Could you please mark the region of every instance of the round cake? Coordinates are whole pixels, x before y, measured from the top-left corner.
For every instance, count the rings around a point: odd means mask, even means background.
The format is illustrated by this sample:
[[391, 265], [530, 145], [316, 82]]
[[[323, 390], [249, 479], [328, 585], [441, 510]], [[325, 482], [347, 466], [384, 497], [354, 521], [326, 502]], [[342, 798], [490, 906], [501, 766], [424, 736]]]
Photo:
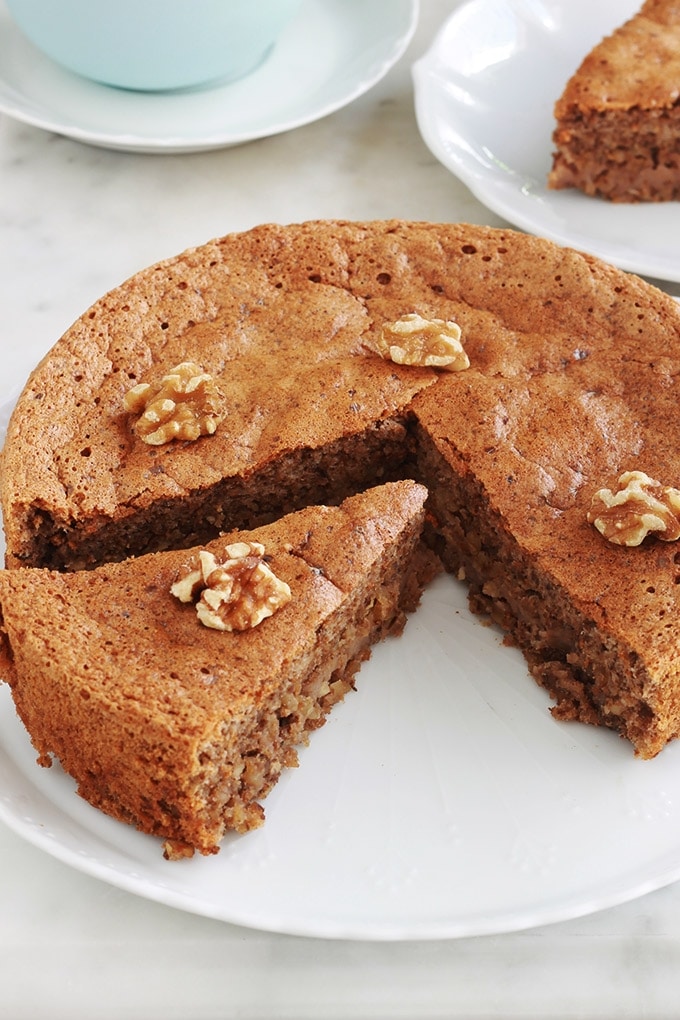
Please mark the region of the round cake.
[[[680, 658], [676, 633], [680, 572], [672, 524], [680, 465], [673, 425], [680, 365], [680, 312], [672, 299], [650, 285], [586, 255], [517, 232], [469, 225], [393, 222], [324, 222], [264, 226], [207, 244], [145, 270], [100, 300], [78, 320], [33, 372], [11, 418], [4, 452], [1, 491], [9, 571], [24, 566], [74, 571], [144, 553], [207, 543], [224, 531], [257, 527], [310, 504], [335, 504], [375, 484], [410, 477], [429, 489], [427, 539], [448, 570], [469, 583], [472, 608], [491, 615], [523, 650], [532, 673], [554, 698], [556, 716], [611, 726], [629, 739], [640, 757], [651, 757], [680, 732]], [[198, 393], [198, 412], [190, 421], [177, 412]]]

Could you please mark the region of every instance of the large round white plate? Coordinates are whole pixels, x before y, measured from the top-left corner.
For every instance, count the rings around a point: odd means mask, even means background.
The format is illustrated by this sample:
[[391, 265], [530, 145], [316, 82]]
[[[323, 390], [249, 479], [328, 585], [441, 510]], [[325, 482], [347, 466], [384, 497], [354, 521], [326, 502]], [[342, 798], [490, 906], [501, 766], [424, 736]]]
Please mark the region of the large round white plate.
[[680, 742], [670, 745], [653, 762], [636, 761], [629, 745], [610, 732], [552, 720], [547, 696], [530, 678], [520, 655], [468, 612], [463, 587], [443, 575], [432, 586], [401, 637], [382, 643], [358, 675], [358, 684], [300, 755], [300, 769], [287, 771], [266, 802], [266, 826], [248, 835], [227, 837], [219, 856], [169, 863], [162, 858], [159, 842], [99, 813], [76, 795], [72, 781], [59, 768], [41, 769], [13, 707], [8, 686], [0, 685], [0, 818], [22, 837], [75, 868], [131, 892], [187, 911], [261, 929], [310, 936], [382, 940], [425, 939], [505, 932], [579, 916], [638, 896], [680, 878]]
[[466, 0], [446, 22], [426, 54], [413, 66], [417, 121], [424, 140], [435, 156], [465, 183], [488, 208], [522, 229], [595, 254], [627, 270], [669, 281], [680, 281], [680, 203], [613, 204], [572, 190], [552, 191], [545, 184], [552, 160], [553, 107], [567, 81], [591, 47], [640, 8], [637, 0]]
[[0, 0], [0, 111], [23, 122], [102, 147], [149, 153], [191, 152], [225, 147], [286, 131], [325, 116], [352, 101], [376, 84], [402, 55], [416, 28], [419, 0], [304, 0], [299, 12], [260, 67], [239, 81], [208, 89], [161, 94], [147, 94], [115, 89], [88, 81], [60, 68], [25, 40], [9, 16], [5, 4]]

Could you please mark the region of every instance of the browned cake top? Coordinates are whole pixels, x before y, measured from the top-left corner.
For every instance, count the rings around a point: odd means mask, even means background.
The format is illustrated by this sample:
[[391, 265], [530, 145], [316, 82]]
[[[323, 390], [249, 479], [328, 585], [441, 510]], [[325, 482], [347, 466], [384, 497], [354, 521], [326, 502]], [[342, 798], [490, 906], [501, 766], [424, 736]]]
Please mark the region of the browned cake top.
[[680, 0], [647, 0], [639, 13], [598, 44], [586, 57], [567, 85], [555, 108], [556, 119], [561, 120], [581, 112], [635, 109], [658, 110], [673, 107], [680, 95]]
[[[22, 526], [15, 508], [33, 503], [62, 510], [66, 520], [117, 511], [127, 500], [139, 506], [229, 472], [250, 471], [295, 443], [309, 448], [400, 409], [412, 409], [455, 465], [480, 480], [500, 517], [576, 600], [582, 599], [617, 632], [634, 634], [642, 646], [653, 629], [655, 656], [675, 651], [668, 620], [679, 608], [675, 546], [653, 541], [636, 550], [611, 546], [584, 519], [593, 491], [614, 485], [620, 472], [639, 469], [666, 485], [680, 487], [675, 421], [680, 360], [680, 313], [674, 300], [646, 283], [590, 257], [517, 232], [466, 225], [324, 222], [285, 227], [266, 226], [218, 241], [143, 272], [96, 304], [55, 347], [32, 377], [10, 425], [3, 477], [7, 529]], [[190, 356], [217, 375], [228, 397], [228, 416], [215, 435], [153, 449], [137, 440], [121, 407], [126, 388]], [[382, 360], [367, 348], [382, 324], [409, 312], [459, 322], [471, 368], [454, 374], [402, 367]], [[644, 607], [646, 623], [640, 626], [637, 606]]]
[[[257, 626], [236, 633], [204, 627], [191, 604], [181, 603], [169, 590], [184, 567], [191, 562], [193, 550], [158, 553], [88, 571], [64, 574], [33, 568], [0, 571], [0, 591], [5, 629], [12, 637], [12, 655], [21, 661], [22, 678], [51, 669], [85, 697], [103, 699], [138, 727], [141, 713], [156, 724], [166, 716], [168, 730], [182, 734], [189, 743], [210, 738], [212, 726], [254, 711], [265, 694], [287, 676], [292, 664], [306, 661], [320, 625], [362, 584], [387, 548], [412, 527], [418, 528], [427, 491], [416, 483], [406, 481], [385, 485], [348, 499], [339, 507], [311, 507], [256, 530], [223, 537], [206, 546], [220, 560], [229, 542], [258, 542], [264, 545], [267, 563], [277, 578], [290, 586], [291, 600]], [[52, 701], [34, 710], [59, 713], [58, 683], [54, 681]], [[0, 647], [5, 676], [12, 676], [13, 668], [7, 644]], [[25, 684], [21, 696], [30, 698], [31, 684]]]
[[[280, 453], [354, 433], [406, 406], [415, 392], [435, 378], [430, 370], [403, 369], [365, 351], [376, 320], [418, 309], [428, 314], [440, 301], [421, 274], [399, 287], [407, 263], [404, 239], [383, 229], [310, 225], [285, 229], [273, 226], [217, 241], [142, 272], [98, 302], [57, 343], [31, 377], [7, 432], [2, 489], [10, 547], [15, 508], [45, 505], [56, 518], [75, 523], [99, 514], [116, 516], [129, 506], [140, 509], [164, 497], [177, 498], [188, 490], [257, 469]], [[138, 382], [155, 381], [178, 363], [192, 359], [214, 378], [225, 395], [226, 418], [216, 434], [193, 442], [172, 442], [156, 448], [135, 437], [123, 405], [125, 393]]]
[[[323, 222], [284, 227], [267, 226], [217, 241], [145, 270], [97, 302], [52, 349], [31, 376], [9, 424], [0, 489], [9, 546], [19, 545], [26, 509], [44, 506], [57, 519], [69, 524], [138, 509], [230, 476], [255, 471], [279, 454], [361, 431], [370, 423], [408, 408], [414, 394], [438, 378], [432, 370], [403, 367], [381, 359], [368, 348], [383, 324], [408, 313], [458, 321], [481, 370], [511, 377], [535, 364], [560, 370], [557, 337], [569, 334], [578, 346], [596, 325], [598, 342], [612, 343], [611, 314], [635, 328], [640, 298], [647, 342], [652, 321], [665, 341], [662, 318], [671, 314], [672, 302], [621, 275], [531, 236], [477, 226], [393, 223], [357, 224]], [[162, 373], [188, 358], [213, 375], [225, 394], [226, 417], [214, 435], [153, 447], [137, 439], [122, 405], [126, 391], [136, 383], [157, 380]]]
[[[652, 540], [632, 549], [611, 544], [586, 520], [593, 494], [602, 487], [616, 489], [617, 478], [625, 471], [638, 470], [668, 486], [680, 488], [680, 461], [674, 426], [680, 369], [680, 312], [677, 303], [640, 280], [573, 252], [552, 247], [520, 249], [500, 285], [502, 297], [486, 293], [481, 249], [472, 260], [480, 271], [474, 290], [466, 287], [465, 298], [477, 306], [495, 310], [463, 329], [471, 367], [465, 372], [444, 378], [414, 399], [414, 410], [422, 426], [457, 472], [477, 481], [506, 528], [565, 592], [565, 598], [584, 610], [594, 622], [637, 649], [654, 671], [664, 672], [677, 657], [676, 617], [680, 608], [680, 544]], [[458, 289], [458, 282], [451, 280], [448, 293]]]

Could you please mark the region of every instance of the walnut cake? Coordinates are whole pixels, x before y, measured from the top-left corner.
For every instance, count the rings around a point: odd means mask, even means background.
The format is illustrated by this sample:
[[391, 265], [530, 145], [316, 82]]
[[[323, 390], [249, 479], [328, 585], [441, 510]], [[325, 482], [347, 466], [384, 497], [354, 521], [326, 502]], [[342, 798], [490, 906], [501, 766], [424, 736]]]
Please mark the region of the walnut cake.
[[[464, 224], [323, 222], [263, 226], [211, 242], [143, 271], [96, 303], [68, 330], [30, 377], [9, 425], [0, 486], [8, 554], [0, 588], [5, 635], [5, 672], [21, 705], [34, 688], [48, 707], [52, 680], [21, 651], [23, 638], [46, 605], [29, 591], [84, 590], [104, 574], [121, 586], [155, 554], [191, 555], [180, 589], [189, 588], [191, 605], [173, 596], [173, 610], [195, 626], [201, 598], [217, 619], [230, 617], [221, 561], [194, 559], [226, 532], [235, 545], [261, 541], [252, 533], [310, 505], [339, 505], [358, 492], [409, 479], [428, 489], [424, 539], [444, 568], [467, 583], [472, 610], [489, 616], [523, 652], [532, 676], [552, 695], [554, 716], [609, 727], [628, 739], [639, 757], [651, 758], [680, 733], [680, 656], [676, 631], [680, 599], [680, 554], [675, 517], [680, 465], [674, 428], [680, 371], [680, 311], [669, 295], [592, 257], [519, 232]], [[294, 586], [283, 572], [294, 598], [251, 632], [262, 635], [296, 611]], [[68, 758], [85, 752], [53, 722], [54, 753]], [[209, 640], [256, 641], [251, 635], [201, 627]], [[36, 737], [43, 757], [49, 744], [47, 728]], [[140, 429], [138, 423], [150, 408], [159, 415]], [[30, 733], [36, 718], [22, 709]]]
[[[164, 840], [166, 857], [216, 853], [226, 830], [245, 832], [263, 823], [262, 801], [286, 767], [297, 765], [297, 748], [352, 686], [356, 672], [375, 641], [399, 632], [435, 567], [433, 557], [420, 545], [426, 490], [408, 480], [370, 490], [334, 507], [311, 507], [254, 531], [223, 536], [203, 548], [156, 553], [86, 571], [60, 573], [34, 567], [0, 572], [4, 641], [0, 650], [2, 674], [10, 682], [16, 706], [44, 766], [56, 755], [86, 800], [111, 815]], [[223, 596], [239, 580], [233, 598], [207, 602], [204, 615], [194, 605], [206, 591]], [[199, 592], [191, 592], [201, 557], [211, 563]]]
[[639, 12], [596, 46], [584, 59], [555, 105], [556, 127], [553, 136], [555, 151], [548, 181], [551, 189], [578, 188], [588, 195], [601, 197], [616, 202], [670, 201], [680, 199], [680, 3], [676, 0], [647, 0]]

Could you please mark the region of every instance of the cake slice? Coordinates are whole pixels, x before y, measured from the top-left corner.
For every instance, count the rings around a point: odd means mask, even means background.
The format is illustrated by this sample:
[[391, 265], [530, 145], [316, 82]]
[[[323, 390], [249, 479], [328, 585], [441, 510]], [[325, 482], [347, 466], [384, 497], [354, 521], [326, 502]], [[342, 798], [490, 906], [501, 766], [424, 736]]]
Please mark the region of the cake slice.
[[[0, 481], [7, 566], [38, 566], [74, 570], [143, 553], [202, 544], [228, 530], [253, 528], [308, 505], [333, 504], [376, 484], [412, 476], [405, 465], [410, 452], [405, 425], [412, 395], [436, 380], [432, 369], [397, 365], [366, 353], [374, 326], [369, 290], [356, 291], [357, 261], [371, 259], [372, 238], [367, 230], [311, 224], [288, 228], [271, 225], [220, 239], [144, 270], [95, 303], [56, 344], [31, 375], [8, 425]], [[205, 431], [198, 436], [175, 435], [167, 442], [139, 435], [137, 413], [128, 402], [131, 392], [157, 385], [191, 363], [213, 382], [195, 389], [197, 416], [206, 411]], [[389, 287], [375, 269], [370, 284], [378, 301]], [[413, 310], [414, 295], [399, 301], [396, 316]]]
[[[335, 504], [352, 493], [400, 477], [414, 478], [429, 489], [428, 535], [448, 568], [470, 582], [472, 607], [490, 612], [522, 649], [533, 673], [556, 700], [555, 715], [608, 726], [629, 739], [640, 757], [651, 758], [680, 734], [680, 659], [675, 622], [680, 612], [680, 550], [653, 534], [632, 548], [608, 541], [589, 519], [592, 497], [637, 470], [666, 490], [680, 484], [676, 423], [680, 371], [680, 307], [668, 294], [599, 260], [519, 232], [465, 224], [328, 222], [265, 226], [211, 242], [139, 273], [84, 312], [31, 375], [12, 416], [2, 457], [0, 488], [8, 566], [75, 570], [109, 560], [210, 542], [219, 531], [250, 530], [302, 505]], [[415, 320], [440, 343], [442, 322], [466, 354], [455, 371], [409, 362], [425, 337], [399, 348]], [[146, 442], [163, 423], [150, 417], [164, 402], [157, 385], [183, 396], [184, 371], [199, 413], [192, 425], [177, 408], [167, 443]]]
[[555, 105], [556, 128], [552, 137], [556, 147], [548, 180], [552, 189], [575, 187], [592, 196], [600, 196], [616, 202], [664, 201], [679, 199], [680, 194], [680, 2], [676, 0], [648, 0], [638, 13], [595, 47], [585, 58]]
[[[423, 586], [436, 569], [433, 557], [420, 544], [426, 489], [408, 480], [381, 486], [345, 501], [340, 507], [312, 506], [254, 531], [223, 536], [202, 550], [162, 552], [84, 572], [61, 574], [34, 567], [0, 572], [3, 639], [0, 667], [43, 766], [57, 756], [85, 799], [108, 814], [166, 840], [166, 856], [215, 853], [226, 830], [247, 831], [264, 821], [260, 802], [286, 767], [297, 764], [295, 748], [352, 686], [354, 675], [374, 642], [403, 628], [405, 611], [415, 608]], [[246, 580], [228, 613], [245, 616], [245, 629], [224, 630], [206, 626], [192, 602], [207, 587], [223, 590], [209, 569], [198, 583], [194, 573], [207, 552], [216, 568], [246, 548], [251, 560], [231, 573]], [[277, 581], [252, 582], [254, 560]], [[270, 602], [275, 611], [258, 622], [259, 608]]]

